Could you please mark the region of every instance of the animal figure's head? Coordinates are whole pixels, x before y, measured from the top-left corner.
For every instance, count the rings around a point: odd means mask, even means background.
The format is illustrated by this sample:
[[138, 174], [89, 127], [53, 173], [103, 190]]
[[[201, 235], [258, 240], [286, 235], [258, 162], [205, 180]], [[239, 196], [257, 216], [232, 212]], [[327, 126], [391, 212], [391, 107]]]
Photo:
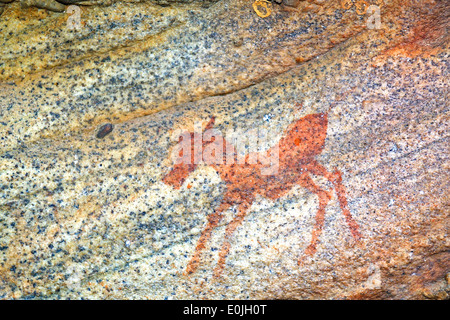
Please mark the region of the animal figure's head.
[[279, 148], [280, 146], [280, 154], [291, 155], [297, 159], [301, 159], [313, 157], [321, 152], [324, 146], [327, 134], [328, 117], [326, 113], [319, 113], [317, 114], [311, 114], [301, 118], [292, 124], [288, 129], [285, 136], [280, 141]]
[[[207, 141], [202, 141], [202, 136], [204, 131], [212, 129], [215, 122], [215, 117], [212, 117], [206, 126], [202, 133], [184, 131], [180, 136], [176, 148], [177, 153], [174, 160], [175, 164], [171, 171], [163, 177], [162, 181], [167, 184], [170, 185], [176, 189], [180, 188], [190, 173], [194, 171], [202, 157], [203, 150], [209, 142]], [[200, 144], [199, 146], [195, 146], [196, 142]]]

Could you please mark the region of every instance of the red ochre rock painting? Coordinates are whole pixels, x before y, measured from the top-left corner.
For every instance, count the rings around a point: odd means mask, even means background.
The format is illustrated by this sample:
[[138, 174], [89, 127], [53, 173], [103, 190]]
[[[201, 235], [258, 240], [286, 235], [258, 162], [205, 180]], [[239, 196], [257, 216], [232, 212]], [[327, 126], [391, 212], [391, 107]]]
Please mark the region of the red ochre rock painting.
[[[202, 142], [201, 147], [194, 150], [194, 143], [196, 136], [203, 133], [184, 132], [190, 137], [191, 145], [190, 160], [175, 164], [171, 171], [161, 180], [165, 183], [179, 189], [189, 174], [195, 170], [197, 165], [193, 158], [200, 154], [206, 158], [205, 151], [213, 144], [217, 147], [223, 148], [223, 161], [208, 161], [210, 165], [216, 170], [226, 185], [226, 191], [221, 203], [207, 219], [207, 223], [199, 239], [194, 252], [186, 268], [186, 274], [190, 274], [196, 271], [200, 263], [201, 253], [205, 248], [213, 230], [217, 227], [223, 216], [223, 212], [233, 206], [238, 206], [237, 214], [231, 222], [226, 227], [225, 238], [219, 253], [218, 263], [214, 272], [215, 276], [219, 276], [224, 268], [226, 258], [230, 248], [230, 243], [233, 233], [242, 222], [257, 195], [273, 200], [279, 199], [296, 185], [302, 186], [318, 196], [319, 204], [315, 218], [311, 241], [305, 252], [305, 256], [311, 256], [315, 254], [317, 244], [323, 228], [326, 207], [331, 197], [331, 191], [323, 189], [315, 184], [310, 174], [324, 177], [331, 182], [336, 192], [340, 206], [352, 235], [358, 241], [360, 237], [359, 227], [347, 207], [346, 191], [342, 183], [341, 171], [335, 170], [330, 172], [314, 158], [323, 151], [327, 133], [328, 118], [326, 113], [318, 113], [304, 116], [290, 125], [278, 144], [266, 151], [269, 158], [272, 152], [278, 152], [278, 169], [276, 174], [272, 175], [262, 174], [262, 169], [268, 165], [249, 160], [256, 154], [248, 153], [243, 161], [238, 162], [236, 148], [220, 135], [216, 135], [210, 139]], [[205, 131], [213, 128], [215, 120], [214, 116], [206, 126]], [[181, 151], [179, 156], [183, 156]]]

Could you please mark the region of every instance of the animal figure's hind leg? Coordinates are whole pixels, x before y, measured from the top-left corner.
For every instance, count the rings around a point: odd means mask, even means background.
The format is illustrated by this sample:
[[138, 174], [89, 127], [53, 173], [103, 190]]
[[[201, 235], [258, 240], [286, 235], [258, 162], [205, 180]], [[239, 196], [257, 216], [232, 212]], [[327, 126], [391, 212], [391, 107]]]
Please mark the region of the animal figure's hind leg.
[[250, 204], [246, 202], [240, 204], [238, 208], [238, 213], [236, 216], [228, 225], [225, 232], [225, 239], [220, 252], [219, 253], [219, 258], [218, 263], [214, 271], [215, 277], [219, 277], [224, 267], [226, 258], [229, 252], [231, 246], [230, 242], [233, 234], [236, 228], [241, 224], [245, 217], [250, 206]]
[[[315, 224], [313, 229], [312, 236], [310, 244], [305, 251], [305, 255], [313, 255], [316, 251], [316, 247], [321, 234], [323, 229], [325, 213], [325, 209], [331, 197], [330, 193], [324, 190], [317, 186], [309, 175], [305, 173], [301, 175], [300, 185], [306, 188], [310, 191], [318, 195], [319, 201], [319, 207], [315, 219]], [[299, 259], [300, 264], [301, 259]]]
[[201, 253], [206, 246], [206, 244], [210, 238], [212, 231], [218, 224], [222, 218], [222, 212], [228, 209], [231, 205], [227, 202], [222, 202], [220, 206], [216, 209], [214, 213], [208, 216], [208, 220], [207, 225], [203, 231], [198, 241], [196, 246], [195, 251], [191, 259], [186, 268], [186, 274], [190, 274], [196, 271], [199, 265]]
[[351, 233], [355, 240], [359, 240], [361, 237], [358, 224], [353, 218], [347, 206], [347, 201], [345, 188], [342, 183], [342, 176], [340, 171], [336, 170], [332, 173], [328, 172], [324, 166], [314, 160], [307, 166], [307, 170], [312, 173], [319, 176], [323, 176], [332, 183], [336, 191], [337, 196], [339, 201], [340, 207], [345, 217], [347, 223], [349, 227]]

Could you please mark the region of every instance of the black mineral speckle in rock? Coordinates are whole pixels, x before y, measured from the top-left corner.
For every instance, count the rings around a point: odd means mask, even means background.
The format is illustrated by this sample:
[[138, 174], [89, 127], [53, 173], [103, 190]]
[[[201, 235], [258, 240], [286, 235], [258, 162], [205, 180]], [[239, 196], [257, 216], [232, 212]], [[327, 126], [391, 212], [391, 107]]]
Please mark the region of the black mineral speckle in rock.
[[96, 136], [98, 139], [102, 139], [103, 138], [107, 135], [112, 132], [113, 128], [113, 125], [109, 123], [104, 125], [99, 129], [99, 130]]

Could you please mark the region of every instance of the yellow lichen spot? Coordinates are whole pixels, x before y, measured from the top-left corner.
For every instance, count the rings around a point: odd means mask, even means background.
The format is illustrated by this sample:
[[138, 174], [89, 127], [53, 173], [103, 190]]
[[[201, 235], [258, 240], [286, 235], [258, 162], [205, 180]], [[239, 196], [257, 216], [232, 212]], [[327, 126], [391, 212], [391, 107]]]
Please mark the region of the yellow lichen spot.
[[[264, 18], [270, 16], [270, 15], [272, 12], [272, 3], [267, 0], [256, 0], [253, 4], [253, 8], [257, 15], [260, 17]], [[260, 8], [264, 8], [263, 12], [262, 10], [261, 12]]]
[[351, 8], [353, 4], [352, 0], [341, 0], [341, 5], [344, 10], [347, 10]]
[[355, 2], [356, 12], [359, 15], [364, 15], [366, 12], [369, 5], [366, 1], [363, 0], [359, 0]]

